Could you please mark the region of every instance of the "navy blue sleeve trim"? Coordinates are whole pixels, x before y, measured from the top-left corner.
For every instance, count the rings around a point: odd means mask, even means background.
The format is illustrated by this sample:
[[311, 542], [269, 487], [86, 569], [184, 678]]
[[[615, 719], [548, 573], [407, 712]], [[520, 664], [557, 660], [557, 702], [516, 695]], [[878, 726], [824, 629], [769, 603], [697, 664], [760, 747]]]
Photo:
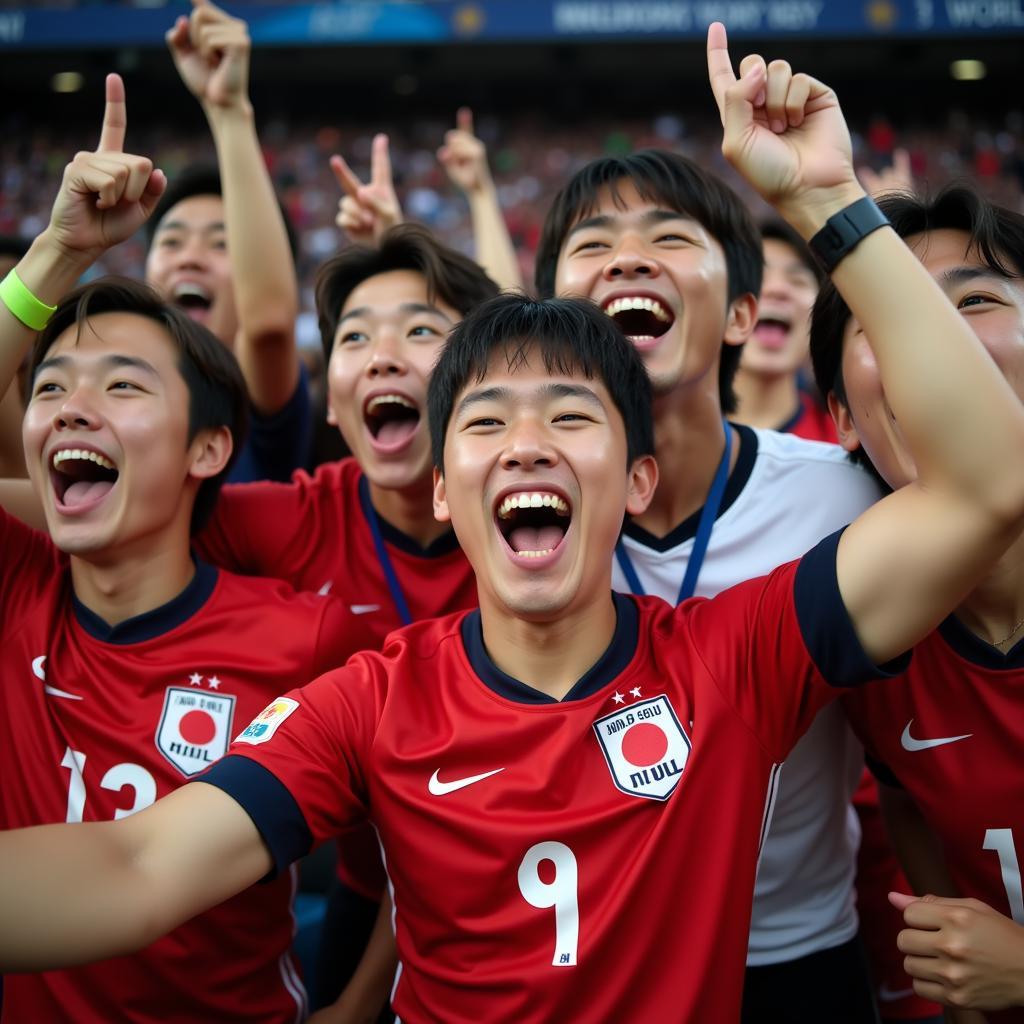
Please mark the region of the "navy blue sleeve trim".
[[881, 666], [873, 664], [861, 645], [840, 594], [836, 568], [836, 554], [842, 529], [824, 539], [803, 556], [797, 569], [794, 584], [794, 601], [799, 624], [806, 648], [824, 680], [834, 687], [852, 687], [875, 679], [888, 678], [905, 672], [910, 663], [910, 651]]
[[309, 852], [313, 844], [313, 837], [303, 814], [291, 793], [277, 777], [261, 764], [241, 755], [228, 755], [217, 762], [196, 780], [216, 786], [233, 798], [248, 814], [260, 833], [271, 854], [274, 864], [274, 874], [282, 872], [293, 862]]
[[902, 784], [898, 778], [887, 765], [882, 762], [877, 760], [866, 754], [865, 757], [865, 763], [867, 767], [876, 780], [880, 783], [891, 788], [903, 790], [904, 788]]

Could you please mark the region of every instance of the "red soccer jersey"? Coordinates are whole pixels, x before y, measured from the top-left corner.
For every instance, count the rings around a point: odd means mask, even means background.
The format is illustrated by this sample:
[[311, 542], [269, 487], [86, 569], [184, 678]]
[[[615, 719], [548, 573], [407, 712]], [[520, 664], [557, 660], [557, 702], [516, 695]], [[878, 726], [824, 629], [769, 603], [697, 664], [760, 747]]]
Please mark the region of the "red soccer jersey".
[[424, 549], [377, 516], [370, 503], [368, 483], [356, 461], [350, 458], [318, 467], [313, 477], [299, 470], [290, 484], [262, 483], [224, 486], [211, 522], [198, 537], [196, 548], [207, 561], [233, 571], [283, 579], [299, 590], [335, 594], [358, 616], [364, 632], [363, 648], [378, 650], [388, 634], [404, 625], [375, 544], [370, 518], [376, 523], [412, 622], [477, 606], [475, 576], [451, 532]]
[[[379, 556], [371, 524], [375, 523], [411, 622], [477, 606], [475, 575], [451, 532], [424, 550], [376, 515], [370, 502], [368, 482], [355, 459], [350, 458], [318, 467], [313, 477], [299, 470], [289, 484], [264, 482], [223, 487], [211, 524], [198, 537], [197, 550], [212, 563], [232, 570], [288, 580], [296, 589], [330, 593], [344, 602], [364, 627], [361, 648], [378, 650], [388, 634], [406, 624], [387, 578], [387, 570]], [[371, 899], [379, 899], [385, 881], [376, 838], [371, 829], [362, 827], [359, 842], [349, 838], [339, 859], [338, 872], [347, 885]]]
[[[45, 536], [0, 513], [0, 550], [5, 570], [0, 578], [0, 691], [4, 712], [0, 719], [0, 828], [120, 818], [141, 809], [185, 783], [225, 752], [232, 738], [288, 680], [298, 681], [338, 664], [360, 646], [356, 621], [334, 601], [296, 593], [279, 581], [245, 579], [201, 565], [186, 591], [163, 607], [111, 628], [77, 602], [72, 593], [67, 563]], [[99, 1022], [298, 1021], [305, 1017], [305, 992], [289, 952], [293, 933], [291, 872], [269, 885], [256, 887], [197, 917], [139, 953], [69, 970], [7, 976], [3, 989], [2, 1020]]]
[[801, 390], [799, 394], [800, 405], [799, 410], [793, 418], [778, 429], [784, 433], [790, 433], [808, 440], [827, 442], [834, 444], [839, 443], [834, 422], [829, 413], [813, 396]]
[[[845, 705], [852, 725], [862, 740], [872, 766], [883, 781], [902, 786], [914, 800], [941, 841], [950, 873], [962, 896], [978, 898], [1024, 926], [1024, 906], [1021, 899], [1021, 858], [1024, 854], [1024, 779], [1020, 774], [1020, 752], [1024, 744], [1024, 642], [1005, 655], [976, 637], [952, 616], [915, 649], [910, 671], [881, 692], [868, 689], [846, 697]], [[1024, 1009], [987, 1014], [990, 1020], [1024, 1022]]]
[[[230, 755], [203, 777], [237, 798], [255, 820], [279, 867], [368, 814], [379, 831], [393, 887], [400, 968], [393, 1006], [407, 1022], [738, 1020], [756, 860], [776, 769], [835, 687], [879, 674], [861, 651], [837, 590], [834, 536], [796, 563], [719, 595], [673, 608], [656, 598], [615, 597], [618, 621], [613, 641], [599, 661], [560, 703], [500, 672], [485, 653], [478, 612], [415, 625], [392, 636], [382, 654], [360, 653], [348, 666], [280, 699], [239, 737]], [[265, 768], [285, 786], [268, 783]], [[286, 843], [304, 829], [303, 842]]]

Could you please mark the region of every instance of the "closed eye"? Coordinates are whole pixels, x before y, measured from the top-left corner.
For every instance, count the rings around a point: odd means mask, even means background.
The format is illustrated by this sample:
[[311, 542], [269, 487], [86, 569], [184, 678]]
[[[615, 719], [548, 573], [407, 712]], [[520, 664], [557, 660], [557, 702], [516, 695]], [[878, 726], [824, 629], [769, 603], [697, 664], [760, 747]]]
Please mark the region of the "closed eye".
[[570, 412], [558, 414], [554, 419], [554, 422], [559, 423], [594, 422], [593, 417], [582, 413]]

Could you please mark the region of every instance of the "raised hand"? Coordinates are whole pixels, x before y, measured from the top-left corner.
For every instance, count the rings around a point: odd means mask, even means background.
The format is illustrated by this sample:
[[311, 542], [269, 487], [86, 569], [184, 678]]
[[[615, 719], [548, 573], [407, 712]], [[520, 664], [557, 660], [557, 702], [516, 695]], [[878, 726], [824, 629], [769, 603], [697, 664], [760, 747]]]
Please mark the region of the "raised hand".
[[345, 194], [339, 202], [336, 225], [347, 233], [352, 242], [373, 246], [378, 245], [385, 232], [403, 221], [402, 211], [393, 183], [388, 136], [381, 133], [374, 136], [371, 153], [371, 178], [368, 184], [363, 184], [340, 154], [330, 157], [330, 167]]
[[165, 37], [180, 76], [187, 87], [204, 105], [216, 108], [248, 106], [248, 86], [251, 45], [247, 25], [243, 20], [232, 17], [208, 0], [193, 0], [193, 11], [189, 17], [180, 16]]
[[149, 217], [166, 186], [166, 179], [162, 171], [154, 169], [149, 158], [128, 154], [123, 151], [127, 124], [125, 91], [122, 79], [115, 73], [106, 78], [106, 103], [98, 149], [94, 152], [79, 152], [65, 169], [60, 189], [52, 210], [48, 232], [53, 241], [66, 253], [93, 261], [109, 248], [129, 238]]
[[857, 174], [866, 191], [874, 198], [892, 192], [913, 193], [914, 189], [913, 174], [909, 152], [905, 149], [897, 148], [892, 153], [892, 164], [877, 172], [867, 166], [861, 168]]
[[838, 209], [864, 195], [854, 174], [849, 133], [834, 91], [802, 72], [795, 75], [787, 62], [779, 60], [767, 64], [761, 55], [749, 55], [742, 60], [738, 79], [733, 70], [724, 25], [716, 22], [709, 27], [707, 42], [708, 75], [723, 125], [723, 154], [764, 199], [773, 204], [793, 225], [809, 234]]
[[903, 913], [908, 928], [899, 933], [898, 948], [906, 954], [905, 969], [914, 980], [915, 990], [922, 996], [950, 1006], [988, 1010], [1024, 1005], [1024, 928], [979, 900], [927, 896], [920, 898], [890, 892], [889, 901]]
[[463, 106], [457, 112], [456, 118], [457, 128], [446, 132], [444, 145], [438, 150], [437, 155], [453, 184], [466, 193], [476, 192], [490, 186], [492, 182], [488, 164], [485, 144], [474, 134], [472, 110]]

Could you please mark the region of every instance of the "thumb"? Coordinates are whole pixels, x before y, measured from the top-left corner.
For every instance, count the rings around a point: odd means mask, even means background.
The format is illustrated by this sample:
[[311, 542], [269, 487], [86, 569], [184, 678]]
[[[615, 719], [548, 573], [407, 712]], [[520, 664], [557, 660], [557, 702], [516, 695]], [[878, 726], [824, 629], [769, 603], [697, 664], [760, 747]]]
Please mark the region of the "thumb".
[[896, 909], [902, 912], [912, 903], [917, 901], [919, 897], [892, 891], [888, 893], [888, 899], [891, 905]]

